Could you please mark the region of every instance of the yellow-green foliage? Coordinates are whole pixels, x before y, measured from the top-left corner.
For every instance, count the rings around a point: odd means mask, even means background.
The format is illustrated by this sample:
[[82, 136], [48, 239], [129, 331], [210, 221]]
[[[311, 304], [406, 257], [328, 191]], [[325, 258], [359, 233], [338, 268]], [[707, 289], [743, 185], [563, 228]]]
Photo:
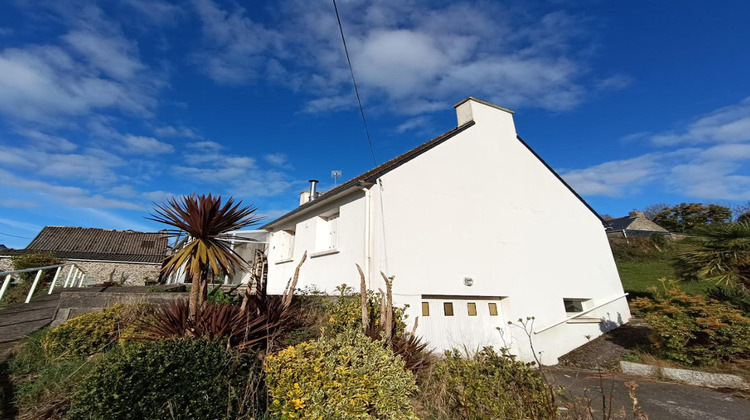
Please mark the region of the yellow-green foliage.
[[687, 364], [711, 364], [750, 356], [750, 318], [744, 316], [742, 311], [733, 307], [729, 304], [701, 295], [691, 295], [686, 293], [675, 283], [661, 279], [664, 286], [660, 289], [652, 288], [653, 298], [638, 298], [631, 303], [631, 307], [638, 313], [642, 315], [653, 330], [651, 340], [664, 357]]
[[457, 350], [447, 351], [444, 358], [434, 365], [433, 376], [427, 379], [420, 386], [420, 406], [425, 406], [419, 413], [429, 418], [498, 419], [516, 420], [521, 419], [554, 419], [556, 408], [553, 399], [553, 391], [539, 372], [532, 369], [532, 365], [518, 361], [504, 350], [499, 355], [492, 348], [488, 347], [472, 355], [465, 355]]
[[101, 351], [116, 342], [119, 337], [120, 323], [121, 316], [127, 307], [121, 304], [115, 304], [101, 311], [88, 313], [71, 319], [54, 328], [45, 336], [42, 345], [48, 357], [85, 357]]
[[[325, 335], [331, 337], [350, 329], [361, 329], [361, 297], [359, 293], [355, 294], [352, 288], [343, 284], [335, 289], [340, 293], [334, 300], [327, 301], [325, 309], [326, 319], [324, 325]], [[373, 320], [375, 327], [379, 326], [380, 321], [381, 303], [381, 297], [380, 295], [368, 290], [368, 311], [370, 319]], [[396, 329], [395, 334], [402, 334], [405, 328], [405, 321], [406, 317], [405, 310], [408, 306], [402, 308], [396, 307], [393, 308], [393, 318], [396, 324]]]
[[416, 389], [414, 377], [411, 373], [404, 370], [404, 362], [378, 342], [373, 341], [360, 332], [348, 330], [332, 338], [325, 337], [288, 348], [265, 359], [266, 381], [271, 402], [270, 412], [285, 418], [324, 419], [415, 419], [408, 398]]

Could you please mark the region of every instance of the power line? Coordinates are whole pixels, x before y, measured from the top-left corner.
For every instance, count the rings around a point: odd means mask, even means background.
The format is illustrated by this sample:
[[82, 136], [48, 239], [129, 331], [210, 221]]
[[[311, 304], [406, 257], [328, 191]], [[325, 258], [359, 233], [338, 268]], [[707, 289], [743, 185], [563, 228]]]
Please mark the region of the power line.
[[350, 71], [351, 76], [363, 123], [374, 164], [377, 165], [377, 161], [375, 156], [370, 133], [367, 123], [361, 99], [356, 81], [345, 38], [336, 0], [332, 0], [344, 48], [346, 57]]
[[0, 232], [0, 235], [3, 235], [17, 238], [24, 239], [30, 239], [32, 238], [20, 236], [9, 234], [2, 232]]

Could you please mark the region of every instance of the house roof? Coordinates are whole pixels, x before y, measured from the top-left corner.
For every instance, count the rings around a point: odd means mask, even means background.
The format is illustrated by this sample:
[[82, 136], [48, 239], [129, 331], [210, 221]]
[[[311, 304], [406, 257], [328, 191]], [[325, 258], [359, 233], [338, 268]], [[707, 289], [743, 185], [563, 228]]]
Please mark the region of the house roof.
[[[406, 152], [322, 194], [314, 200], [304, 204], [280, 217], [264, 225], [260, 229], [267, 229], [311, 208], [315, 207], [349, 189], [365, 183], [372, 183], [386, 173], [415, 158], [436, 146], [446, 141], [474, 125], [475, 121], [469, 121]], [[606, 226], [606, 222], [601, 217], [571, 186], [518, 135], [518, 140], [577, 198]], [[456, 105], [456, 107], [469, 100], [473, 100], [481, 103], [513, 114], [513, 111], [473, 97], [468, 97]]]
[[260, 228], [265, 229], [284, 221], [295, 215], [320, 204], [342, 192], [359, 185], [362, 183], [370, 183], [385, 174], [420, 155], [474, 125], [474, 121], [470, 121], [428, 141], [354, 178], [326, 192], [321, 194], [314, 200], [304, 204], [271, 222], [270, 222]]
[[667, 232], [667, 230], [640, 214], [643, 214], [639, 212], [635, 212], [628, 216], [607, 220], [606, 222], [612, 231], [622, 231], [624, 230], [650, 232]]
[[50, 252], [59, 258], [70, 259], [154, 263], [159, 263], [166, 257], [168, 249], [168, 238], [165, 231], [157, 232], [137, 232], [130, 230], [111, 230], [107, 229], [57, 226], [46, 226], [42, 230], [24, 250], [12, 250], [12, 254], [20, 254], [32, 252]]

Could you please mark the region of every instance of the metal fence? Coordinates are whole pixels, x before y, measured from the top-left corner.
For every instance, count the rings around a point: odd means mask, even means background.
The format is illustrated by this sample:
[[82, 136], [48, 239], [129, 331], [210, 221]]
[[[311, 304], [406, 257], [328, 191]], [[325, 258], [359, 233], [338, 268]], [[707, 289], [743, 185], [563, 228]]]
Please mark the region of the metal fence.
[[72, 287], [82, 287], [85, 279], [86, 273], [82, 270], [74, 263], [65, 263], [61, 264], [10, 271], [0, 272], [0, 279], [5, 278], [0, 289], [0, 302], [6, 291], [12, 282], [14, 275], [23, 273], [36, 271], [36, 275], [24, 303], [30, 302], [45, 270], [56, 269], [55, 274], [48, 291], [48, 295], [52, 293], [57, 284], [64, 267], [69, 267], [66, 278], [62, 285], [63, 288]]

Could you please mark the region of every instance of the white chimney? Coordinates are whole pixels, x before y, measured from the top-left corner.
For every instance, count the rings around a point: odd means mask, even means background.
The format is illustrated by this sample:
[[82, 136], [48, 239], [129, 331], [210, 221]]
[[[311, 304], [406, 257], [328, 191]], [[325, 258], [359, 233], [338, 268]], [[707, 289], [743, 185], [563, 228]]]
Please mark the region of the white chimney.
[[305, 190], [299, 193], [299, 204], [300, 206], [310, 201], [310, 192], [309, 190]]

